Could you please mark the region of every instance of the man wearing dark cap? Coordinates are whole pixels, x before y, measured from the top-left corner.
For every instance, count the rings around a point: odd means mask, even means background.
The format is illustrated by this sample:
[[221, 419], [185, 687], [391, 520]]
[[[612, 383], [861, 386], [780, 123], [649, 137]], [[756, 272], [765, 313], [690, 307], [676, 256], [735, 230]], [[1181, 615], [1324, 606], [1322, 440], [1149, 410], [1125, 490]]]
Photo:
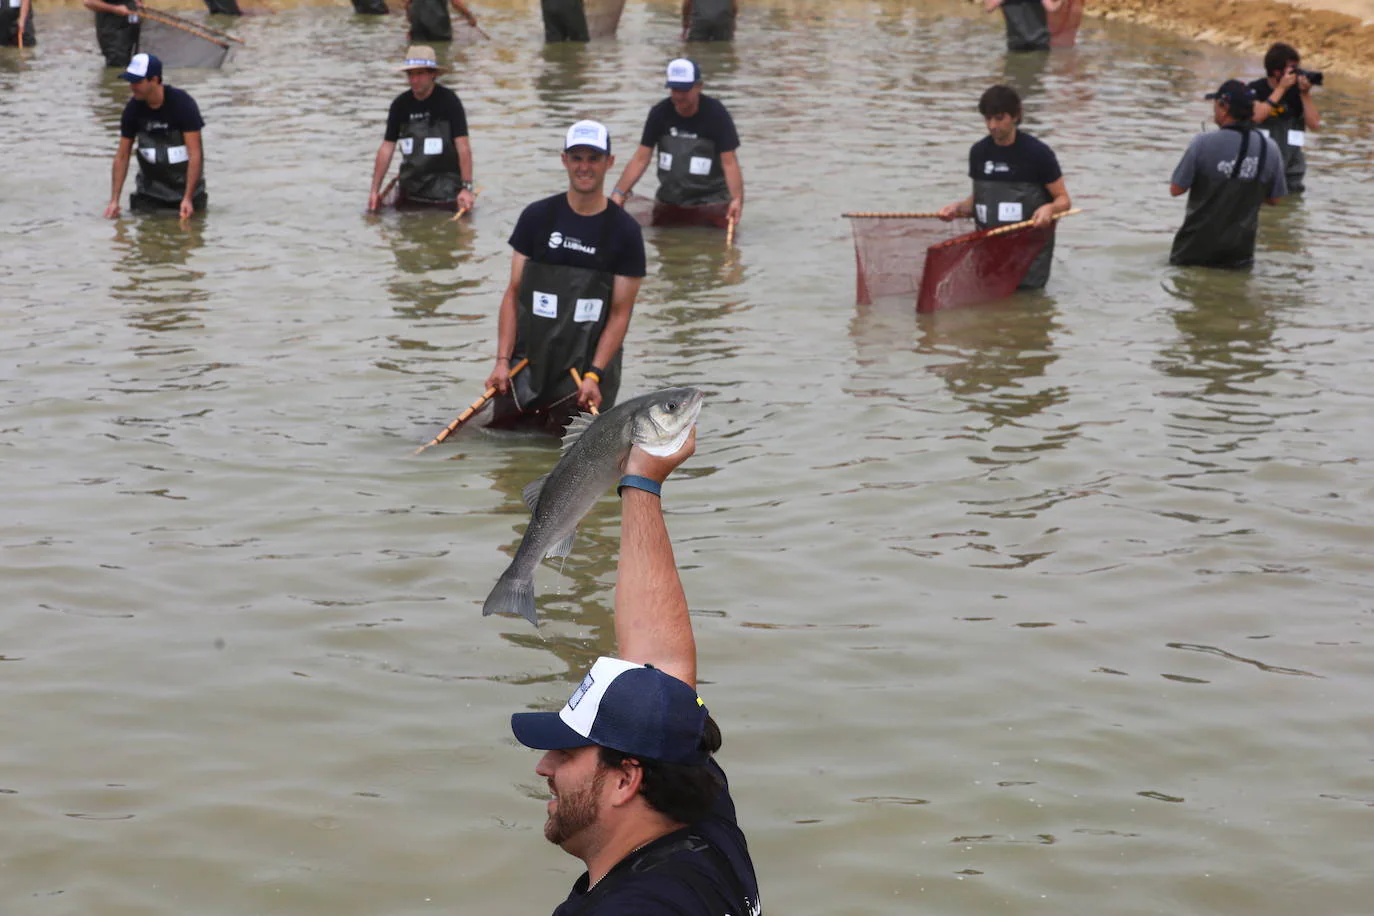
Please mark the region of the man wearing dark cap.
[[407, 49], [403, 63], [398, 69], [406, 74], [410, 89], [397, 96], [390, 106], [383, 140], [375, 156], [368, 209], [375, 212], [382, 204], [382, 185], [397, 147], [402, 154], [396, 201], [398, 207], [435, 207], [453, 209], [470, 209], [474, 206], [473, 161], [464, 106], [454, 91], [436, 81], [439, 75], [450, 72], [448, 68], [440, 66], [433, 47], [414, 45]]
[[1223, 83], [1216, 92], [1204, 96], [1213, 102], [1213, 120], [1222, 130], [1202, 133], [1193, 139], [1171, 178], [1170, 192], [1174, 197], [1189, 193], [1185, 221], [1175, 236], [1169, 260], [1172, 264], [1223, 267], [1243, 267], [1252, 264], [1260, 203], [1273, 204], [1287, 193], [1281, 156], [1275, 143], [1253, 125], [1254, 94], [1242, 81], [1232, 79]]
[[[623, 344], [645, 268], [645, 249], [639, 224], [604, 194], [605, 175], [614, 163], [609, 132], [600, 122], [585, 120], [573, 124], [566, 133], [561, 160], [568, 174], [568, 191], [533, 203], [524, 209], [508, 242], [514, 250], [510, 280], [500, 306], [495, 364], [486, 384], [500, 393], [494, 402], [491, 426], [530, 426], [560, 433], [580, 407], [604, 410], [614, 404], [619, 389]], [[512, 378], [511, 366], [526, 358], [529, 366]], [[580, 384], [573, 382], [572, 370], [579, 370]]]
[[201, 133], [204, 123], [195, 100], [186, 92], [163, 83], [161, 61], [155, 56], [141, 52], [133, 57], [120, 77], [130, 83], [131, 98], [121, 115], [120, 140], [112, 170], [112, 193], [105, 212], [107, 219], [120, 216], [119, 201], [131, 154], [137, 148], [139, 169], [134, 193], [130, 196], [130, 209], [134, 211], [177, 210], [182, 220], [205, 208], [207, 201]]
[[1310, 91], [1321, 79], [1321, 74], [1302, 70], [1300, 54], [1290, 45], [1280, 42], [1272, 45], [1265, 54], [1264, 65], [1267, 76], [1248, 85], [1255, 94], [1254, 122], [1275, 141], [1284, 162], [1285, 182], [1290, 194], [1303, 192], [1307, 166], [1304, 150], [1308, 133], [1318, 131], [1321, 125], [1320, 114]]
[[737, 224], [741, 218], [744, 201], [744, 183], [736, 151], [741, 144], [732, 118], [723, 103], [703, 93], [701, 68], [690, 59], [680, 58], [668, 63], [666, 84], [671, 96], [656, 104], [649, 112], [638, 148], [611, 194], [612, 200], [622, 205], [650, 163], [656, 146], [659, 186], [655, 200], [683, 208], [728, 203], [726, 219]]
[[553, 916], [760, 916], [758, 883], [723, 771], [713, 757], [721, 744], [720, 733], [696, 691], [696, 650], [688, 609], [661, 508], [661, 483], [695, 448], [695, 433], [676, 454], [657, 458], [633, 447], [619, 489], [622, 499], [622, 539], [615, 598], [615, 628], [619, 658], [600, 657], [559, 713], [516, 713], [511, 728], [522, 745], [545, 751], [534, 771], [546, 780], [552, 797], [547, 806], [546, 839], [585, 862], [587, 868]]

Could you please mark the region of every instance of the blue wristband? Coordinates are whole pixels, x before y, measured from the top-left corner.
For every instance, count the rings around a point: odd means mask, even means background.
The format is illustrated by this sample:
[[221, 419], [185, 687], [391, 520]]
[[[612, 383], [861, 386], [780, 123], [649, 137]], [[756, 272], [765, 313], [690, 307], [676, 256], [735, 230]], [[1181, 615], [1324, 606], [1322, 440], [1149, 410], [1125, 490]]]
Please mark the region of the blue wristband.
[[661, 484], [644, 476], [631, 474], [622, 477], [617, 488], [617, 496], [622, 495], [622, 491], [628, 487], [645, 491], [661, 498]]

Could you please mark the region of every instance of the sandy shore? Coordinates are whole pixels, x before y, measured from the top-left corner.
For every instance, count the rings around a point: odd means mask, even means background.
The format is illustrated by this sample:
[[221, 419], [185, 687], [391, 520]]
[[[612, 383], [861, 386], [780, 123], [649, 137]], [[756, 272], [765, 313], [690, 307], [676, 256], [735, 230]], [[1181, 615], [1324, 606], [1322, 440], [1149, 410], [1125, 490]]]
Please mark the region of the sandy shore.
[[1086, 0], [1086, 15], [1146, 24], [1199, 40], [1254, 51], [1260, 56], [1271, 43], [1282, 40], [1298, 48], [1306, 68], [1327, 70], [1374, 80], [1374, 0], [1298, 0], [1292, 4], [1267, 0]]

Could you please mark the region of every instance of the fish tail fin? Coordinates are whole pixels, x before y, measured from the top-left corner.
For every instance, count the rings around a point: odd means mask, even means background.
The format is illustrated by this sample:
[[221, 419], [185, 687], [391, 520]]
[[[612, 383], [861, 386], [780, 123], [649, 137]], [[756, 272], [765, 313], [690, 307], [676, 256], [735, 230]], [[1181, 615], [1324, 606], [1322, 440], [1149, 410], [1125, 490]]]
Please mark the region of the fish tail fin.
[[483, 616], [495, 614], [517, 614], [537, 626], [538, 622], [536, 613], [533, 578], [529, 577], [522, 577], [513, 574], [508, 570], [501, 577], [485, 601], [483, 607]]

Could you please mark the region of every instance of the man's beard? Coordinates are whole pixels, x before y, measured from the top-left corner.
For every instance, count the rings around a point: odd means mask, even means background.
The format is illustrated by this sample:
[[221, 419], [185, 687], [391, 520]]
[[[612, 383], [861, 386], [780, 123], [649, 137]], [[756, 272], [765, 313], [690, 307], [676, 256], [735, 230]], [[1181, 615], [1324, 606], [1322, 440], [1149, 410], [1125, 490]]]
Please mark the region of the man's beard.
[[597, 802], [603, 785], [605, 774], [603, 769], [598, 768], [589, 785], [582, 789], [558, 796], [555, 810], [548, 818], [544, 827], [544, 835], [549, 842], [561, 846], [597, 821]]

